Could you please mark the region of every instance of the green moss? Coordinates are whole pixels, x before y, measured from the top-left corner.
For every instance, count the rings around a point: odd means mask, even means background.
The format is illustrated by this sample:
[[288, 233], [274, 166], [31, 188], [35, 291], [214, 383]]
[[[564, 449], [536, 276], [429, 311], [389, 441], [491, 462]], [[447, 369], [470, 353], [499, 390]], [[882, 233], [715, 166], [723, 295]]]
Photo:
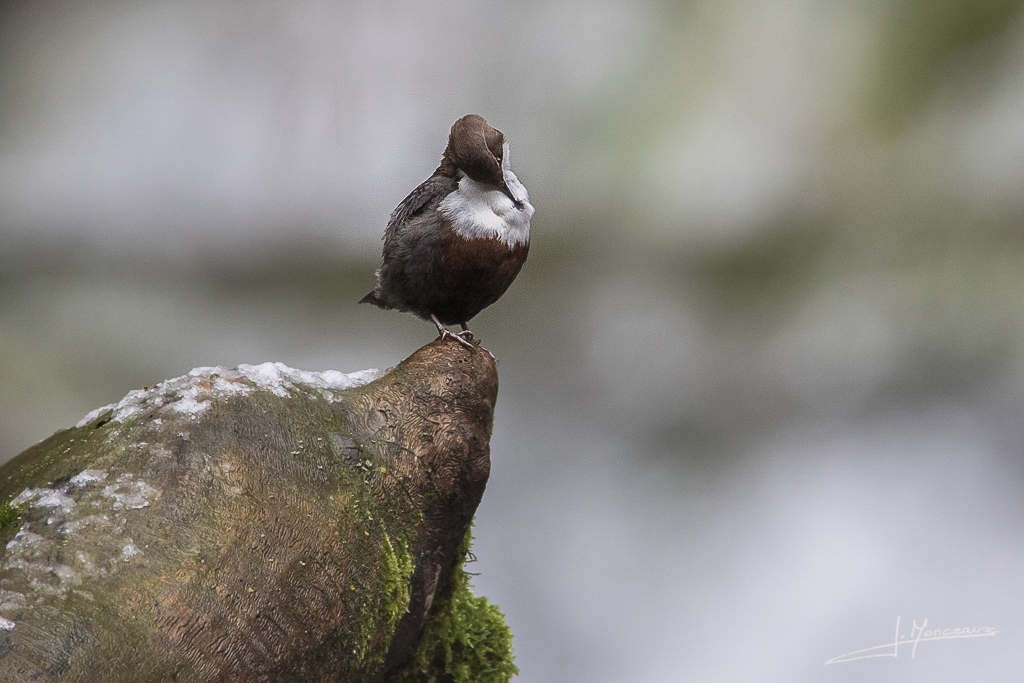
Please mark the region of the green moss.
[[384, 599], [384, 611], [387, 621], [387, 631], [389, 640], [402, 616], [407, 612], [411, 594], [411, 580], [414, 569], [414, 563], [405, 543], [399, 542], [397, 551], [388, 534], [384, 532], [383, 572], [381, 578], [381, 593]]
[[8, 502], [0, 505], [0, 534], [4, 534], [13, 529], [18, 525], [25, 512], [24, 506], [16, 505]]
[[370, 603], [364, 603], [360, 623], [358, 643], [356, 651], [359, 660], [364, 661], [369, 653], [376, 650], [377, 654], [370, 668], [383, 663], [387, 648], [374, 646], [380, 643], [390, 643], [400, 620], [407, 613], [411, 595], [411, 581], [414, 570], [414, 560], [405, 542], [399, 540], [393, 543], [387, 532], [382, 529], [383, 541], [381, 548], [381, 573], [379, 577], [379, 587], [374, 593], [380, 597]]
[[505, 683], [519, 672], [513, 661], [512, 634], [505, 623], [503, 614], [485, 598], [472, 595], [469, 584], [469, 577], [463, 566], [472, 538], [470, 529], [459, 548], [459, 562], [452, 572], [443, 595], [433, 609], [431, 616], [415, 649], [401, 667], [389, 675], [388, 680], [395, 682], [467, 683]]

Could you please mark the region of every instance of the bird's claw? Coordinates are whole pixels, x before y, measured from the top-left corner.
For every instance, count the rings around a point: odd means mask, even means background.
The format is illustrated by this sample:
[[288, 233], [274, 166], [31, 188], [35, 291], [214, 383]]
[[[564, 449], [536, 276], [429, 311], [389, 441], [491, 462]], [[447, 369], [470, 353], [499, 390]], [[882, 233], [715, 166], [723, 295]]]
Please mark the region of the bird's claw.
[[452, 332], [445, 328], [440, 330], [440, 334], [439, 339], [444, 340], [447, 336], [452, 338], [475, 353], [476, 347], [470, 340], [472, 340], [472, 334], [468, 334], [468, 339], [464, 336], [468, 331], [457, 333]]
[[463, 329], [459, 332], [453, 332], [445, 327], [436, 316], [431, 315], [431, 320], [435, 325], [439, 333], [439, 339], [443, 340], [447, 337], [451, 337], [464, 346], [474, 352], [479, 348], [487, 352], [495, 363], [497, 363], [497, 358], [491, 351], [483, 347], [479, 342], [475, 340], [471, 331], [467, 328], [465, 323], [459, 323]]

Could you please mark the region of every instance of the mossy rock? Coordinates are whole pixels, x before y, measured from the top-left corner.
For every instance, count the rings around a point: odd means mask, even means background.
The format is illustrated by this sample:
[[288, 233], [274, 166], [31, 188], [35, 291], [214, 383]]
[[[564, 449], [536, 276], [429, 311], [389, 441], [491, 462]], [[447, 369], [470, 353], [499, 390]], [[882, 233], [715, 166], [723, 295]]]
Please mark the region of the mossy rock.
[[489, 439], [497, 388], [497, 372], [490, 356], [449, 340], [430, 343], [387, 373], [305, 372], [270, 363], [233, 369], [207, 368], [133, 392], [24, 452], [0, 469], [0, 647], [0, 681], [372, 681], [376, 680], [505, 681], [513, 675], [510, 635], [499, 612], [471, 594], [462, 567], [470, 525], [489, 475]]

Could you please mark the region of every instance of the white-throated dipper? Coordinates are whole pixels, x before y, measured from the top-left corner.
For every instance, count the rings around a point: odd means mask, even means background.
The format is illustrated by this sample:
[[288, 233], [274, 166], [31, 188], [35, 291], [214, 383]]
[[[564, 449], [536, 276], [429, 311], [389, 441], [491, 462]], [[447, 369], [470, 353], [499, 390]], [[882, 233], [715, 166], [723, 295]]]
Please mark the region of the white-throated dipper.
[[[381, 267], [377, 272], [377, 287], [359, 302], [412, 313], [435, 324], [441, 337], [451, 336], [472, 350], [472, 335], [466, 323], [505, 292], [519, 272], [528, 254], [530, 219], [534, 213], [527, 191], [510, 168], [508, 142], [502, 133], [488, 125], [483, 117], [471, 113], [457, 120], [452, 127], [441, 163], [430, 177], [413, 190], [391, 213], [385, 232]], [[463, 331], [455, 334], [444, 326], [458, 323]]]

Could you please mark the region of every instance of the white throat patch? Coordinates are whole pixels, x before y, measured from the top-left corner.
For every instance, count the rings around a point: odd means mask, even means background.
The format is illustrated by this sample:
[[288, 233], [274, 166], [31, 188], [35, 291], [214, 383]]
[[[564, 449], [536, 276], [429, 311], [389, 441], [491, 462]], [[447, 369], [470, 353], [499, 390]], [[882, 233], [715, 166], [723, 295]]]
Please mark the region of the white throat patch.
[[510, 168], [508, 143], [505, 141], [502, 168], [506, 184], [522, 206], [518, 208], [512, 200], [492, 185], [475, 181], [460, 172], [457, 189], [442, 200], [438, 208], [450, 222], [457, 233], [467, 238], [495, 238], [510, 247], [528, 244], [530, 220], [535, 210], [529, 202], [528, 192]]

